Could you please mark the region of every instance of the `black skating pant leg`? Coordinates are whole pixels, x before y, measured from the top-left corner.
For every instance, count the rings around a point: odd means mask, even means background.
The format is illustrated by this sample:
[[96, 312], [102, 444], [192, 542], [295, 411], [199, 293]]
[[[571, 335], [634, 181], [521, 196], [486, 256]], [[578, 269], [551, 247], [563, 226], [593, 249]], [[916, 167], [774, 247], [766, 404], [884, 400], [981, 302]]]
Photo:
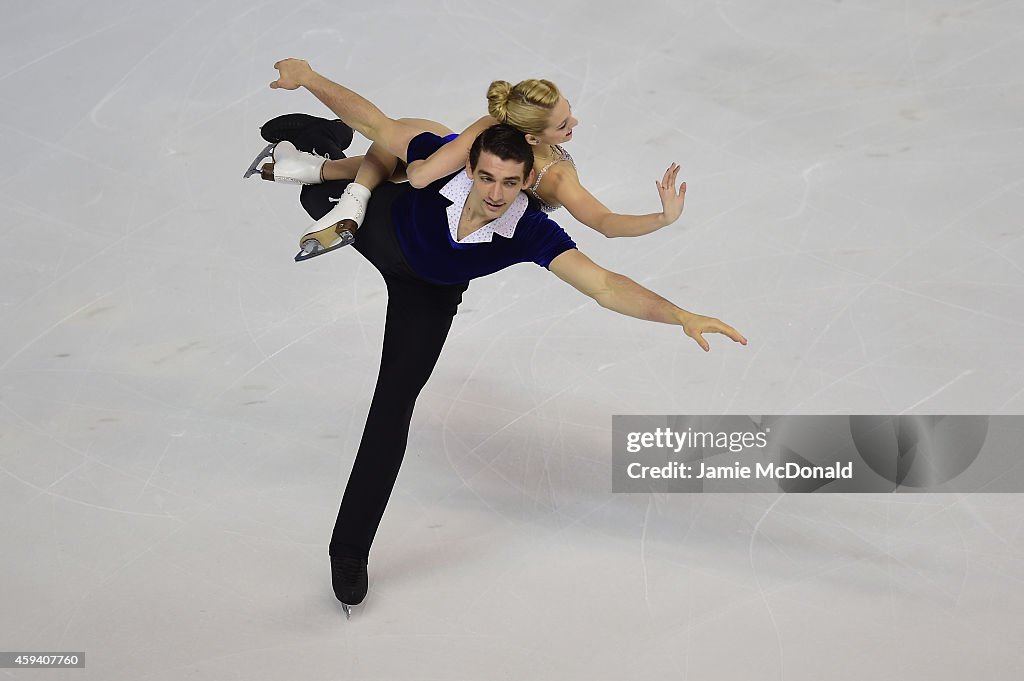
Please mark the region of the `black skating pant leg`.
[[[360, 444], [338, 514], [329, 549], [331, 556], [366, 559], [396, 480], [404, 455], [415, 401], [437, 362], [467, 284], [439, 285], [419, 280], [406, 262], [397, 241], [391, 221], [391, 205], [409, 186], [384, 183], [373, 192], [363, 225], [357, 232], [354, 247], [382, 273], [388, 289], [388, 303], [381, 363], [377, 382]], [[348, 181], [305, 186], [301, 194], [302, 205], [312, 218], [319, 219], [332, 208], [331, 197], [338, 198]]]
[[330, 555], [366, 559], [396, 480], [404, 456], [415, 400], [435, 367], [465, 287], [441, 287], [385, 277], [389, 295], [380, 371], [360, 444], [339, 511], [329, 550]]

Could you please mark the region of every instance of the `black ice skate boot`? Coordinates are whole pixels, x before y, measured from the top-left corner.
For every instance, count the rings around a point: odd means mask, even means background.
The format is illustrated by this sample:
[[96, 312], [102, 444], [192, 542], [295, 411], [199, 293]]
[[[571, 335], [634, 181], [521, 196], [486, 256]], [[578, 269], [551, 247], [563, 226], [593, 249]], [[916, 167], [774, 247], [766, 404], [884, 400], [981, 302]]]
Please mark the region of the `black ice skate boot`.
[[347, 619], [351, 617], [351, 607], [361, 604], [366, 595], [368, 588], [367, 561], [353, 558], [331, 556], [332, 586], [337, 599], [341, 602]]
[[353, 130], [340, 120], [330, 120], [302, 113], [295, 113], [279, 116], [268, 121], [260, 128], [261, 136], [268, 142], [275, 144], [282, 141], [292, 142], [298, 150], [335, 160], [346, 158], [344, 152], [351, 144], [353, 137]]

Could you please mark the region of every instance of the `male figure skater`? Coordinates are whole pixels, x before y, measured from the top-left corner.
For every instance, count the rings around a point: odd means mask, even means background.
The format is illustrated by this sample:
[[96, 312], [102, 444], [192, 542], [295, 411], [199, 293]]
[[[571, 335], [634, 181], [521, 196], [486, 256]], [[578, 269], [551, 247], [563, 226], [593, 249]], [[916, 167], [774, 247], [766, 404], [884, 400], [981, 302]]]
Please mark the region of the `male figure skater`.
[[[355, 229], [353, 246], [383, 275], [389, 293], [380, 371], [362, 437], [340, 508], [329, 549], [334, 592], [347, 612], [366, 597], [368, 553], [403, 460], [415, 400], [434, 368], [468, 282], [520, 262], [535, 262], [610, 310], [636, 318], [678, 325], [706, 351], [710, 348], [702, 333], [720, 333], [744, 345], [748, 342], [738, 331], [717, 319], [685, 311], [624, 276], [602, 268], [581, 253], [567, 234], [520, 191], [533, 182], [533, 151], [521, 132], [503, 124], [487, 128], [474, 142], [465, 169], [418, 190], [407, 184], [384, 183], [372, 193], [361, 226]], [[394, 122], [363, 98], [314, 72], [305, 61], [290, 59], [274, 64], [281, 76], [270, 87], [293, 90], [304, 86], [347, 124], [410, 163], [426, 158], [445, 143], [440, 137]], [[315, 220], [332, 210], [331, 195], [338, 197], [348, 185], [348, 180], [304, 187], [302, 204]]]

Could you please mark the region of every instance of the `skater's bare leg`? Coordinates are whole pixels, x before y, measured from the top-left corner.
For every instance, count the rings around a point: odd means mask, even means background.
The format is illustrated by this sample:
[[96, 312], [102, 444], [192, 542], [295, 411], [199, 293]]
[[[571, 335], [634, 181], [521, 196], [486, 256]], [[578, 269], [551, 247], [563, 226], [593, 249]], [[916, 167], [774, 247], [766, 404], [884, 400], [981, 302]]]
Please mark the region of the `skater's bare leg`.
[[[406, 180], [404, 165], [381, 144], [373, 143], [366, 157], [362, 156], [333, 160], [329, 160], [324, 164], [322, 172], [324, 181], [343, 180], [353, 180], [371, 190], [380, 184], [375, 175], [391, 169], [386, 178], [395, 183]], [[427, 119], [409, 118], [399, 118], [397, 122], [416, 129], [416, 134], [430, 132], [441, 137], [452, 134], [452, 131], [441, 123]], [[374, 165], [360, 176], [360, 168], [365, 159]]]
[[[353, 182], [346, 186], [335, 207], [300, 238], [300, 253], [296, 259], [305, 259], [352, 243], [366, 213], [371, 194], [381, 183], [394, 176], [401, 160], [380, 142], [374, 142], [362, 159]], [[438, 123], [424, 119], [404, 119], [393, 123], [409, 132], [402, 134], [410, 140], [427, 130], [442, 135], [450, 134], [450, 130]], [[322, 171], [324, 180], [345, 178], [336, 178], [329, 174], [334, 171], [326, 161]], [[342, 169], [349, 172], [352, 166], [348, 165]]]
[[374, 143], [363, 157], [353, 182], [349, 183], [345, 188], [335, 207], [300, 238], [300, 253], [296, 258], [300, 260], [352, 243], [366, 213], [371, 193], [383, 182], [393, 175], [399, 160], [392, 154], [382, 149], [380, 144]]
[[416, 118], [400, 118], [396, 120], [406, 126], [415, 128], [417, 132], [412, 136], [414, 137], [423, 132], [430, 132], [440, 137], [444, 137], [454, 132], [439, 122], [428, 119]]
[[[324, 182], [340, 180], [354, 180], [365, 157], [361, 155], [343, 159], [329, 160], [324, 163], [322, 175]], [[388, 179], [392, 182], [402, 182], [406, 181], [405, 164], [398, 162], [397, 166]]]
[[371, 141], [379, 143], [393, 155], [405, 162], [408, 142], [422, 131], [390, 118], [366, 98], [312, 70], [306, 61], [297, 59], [285, 59], [273, 65], [279, 72], [279, 78], [270, 84], [271, 88], [293, 90], [303, 86], [330, 109], [347, 125]]
[[399, 162], [397, 158], [386, 150], [378, 143], [373, 143], [365, 155], [354, 179], [355, 183], [367, 188], [371, 192], [383, 182], [392, 176]]
[[[329, 160], [324, 164], [322, 173], [324, 181], [343, 180], [353, 180], [371, 190], [380, 184], [375, 175], [390, 168], [390, 173], [385, 177], [393, 182], [400, 182], [405, 180], [404, 164], [381, 144], [374, 142], [367, 155], [336, 160]], [[411, 118], [401, 118], [396, 121], [416, 130], [410, 139], [423, 132], [430, 132], [441, 137], [452, 134], [452, 131], [441, 123], [427, 119]], [[360, 175], [360, 168], [365, 159], [375, 166], [364, 174]]]
[[[323, 166], [323, 178], [325, 182], [339, 180], [354, 180], [365, 157], [361, 155], [349, 158], [336, 160], [328, 160]], [[406, 181], [405, 164], [398, 161], [396, 167], [388, 179], [389, 181], [397, 183]], [[398, 159], [392, 156], [396, 160]]]
[[326, 161], [322, 169], [323, 181], [346, 180], [351, 180], [355, 178], [364, 156], [357, 156], [340, 159]]

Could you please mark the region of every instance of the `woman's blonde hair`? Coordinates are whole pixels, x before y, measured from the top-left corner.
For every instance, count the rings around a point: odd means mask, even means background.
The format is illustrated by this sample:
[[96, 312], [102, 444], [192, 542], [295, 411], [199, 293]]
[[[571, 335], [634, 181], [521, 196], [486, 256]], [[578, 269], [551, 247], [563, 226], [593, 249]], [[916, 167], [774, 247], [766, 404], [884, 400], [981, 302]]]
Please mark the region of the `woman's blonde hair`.
[[539, 135], [548, 127], [550, 114], [561, 96], [557, 86], [548, 80], [540, 79], [524, 80], [513, 86], [506, 81], [493, 81], [488, 89], [487, 96], [489, 114], [501, 123], [506, 123], [528, 134]]

